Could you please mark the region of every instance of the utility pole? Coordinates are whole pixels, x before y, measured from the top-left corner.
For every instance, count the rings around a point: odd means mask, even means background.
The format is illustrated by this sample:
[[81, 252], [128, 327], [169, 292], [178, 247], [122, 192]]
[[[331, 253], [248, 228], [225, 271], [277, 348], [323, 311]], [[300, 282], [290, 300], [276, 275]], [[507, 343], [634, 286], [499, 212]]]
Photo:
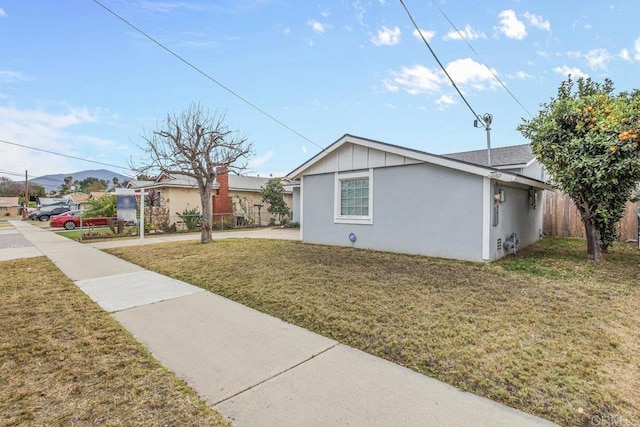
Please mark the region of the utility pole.
[[[490, 168], [492, 166], [491, 157], [491, 140], [490, 135], [492, 120], [493, 116], [489, 113], [485, 113], [481, 118], [478, 115], [477, 117], [481, 119], [484, 123], [483, 127], [485, 128], [487, 135], [487, 163]], [[478, 119], [474, 119], [474, 127], [478, 128], [479, 126], [480, 128]]]
[[28, 172], [29, 171], [25, 170], [25, 193], [23, 207], [22, 215], [23, 219], [26, 219], [28, 203], [29, 203], [28, 181]]

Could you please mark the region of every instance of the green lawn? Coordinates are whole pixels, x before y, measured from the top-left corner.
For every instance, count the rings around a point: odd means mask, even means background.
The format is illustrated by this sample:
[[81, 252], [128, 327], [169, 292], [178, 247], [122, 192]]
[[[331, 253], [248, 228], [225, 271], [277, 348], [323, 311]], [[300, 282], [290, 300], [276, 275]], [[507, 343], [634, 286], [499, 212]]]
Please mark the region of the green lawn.
[[32, 258], [20, 260], [0, 262], [0, 339], [0, 425], [91, 425], [222, 426], [228, 424], [202, 401], [180, 380], [164, 368], [116, 321], [87, 297], [46, 258]]
[[467, 390], [565, 425], [587, 425], [608, 420], [639, 423], [640, 415], [640, 250], [617, 244], [602, 264], [587, 264], [585, 241], [548, 238], [516, 255], [490, 265], [285, 241], [238, 239], [216, 241], [207, 245], [189, 242], [114, 249], [109, 252], [163, 274], [178, 278], [295, 324]]

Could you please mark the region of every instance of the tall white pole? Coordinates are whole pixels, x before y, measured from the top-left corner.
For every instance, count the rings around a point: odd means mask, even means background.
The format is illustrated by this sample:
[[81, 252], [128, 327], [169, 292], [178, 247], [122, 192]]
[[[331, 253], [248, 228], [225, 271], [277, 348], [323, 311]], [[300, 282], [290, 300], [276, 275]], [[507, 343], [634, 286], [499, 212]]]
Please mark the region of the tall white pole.
[[139, 228], [140, 238], [140, 242], [141, 244], [144, 239], [144, 205], [145, 207], [144, 201], [144, 197], [145, 193], [144, 188], [140, 189], [140, 217], [139, 222], [140, 220]]
[[487, 113], [483, 116], [483, 120], [485, 123], [485, 127], [487, 135], [487, 156], [488, 166], [490, 167], [492, 166], [491, 155], [491, 140], [490, 135], [492, 119], [492, 115]]

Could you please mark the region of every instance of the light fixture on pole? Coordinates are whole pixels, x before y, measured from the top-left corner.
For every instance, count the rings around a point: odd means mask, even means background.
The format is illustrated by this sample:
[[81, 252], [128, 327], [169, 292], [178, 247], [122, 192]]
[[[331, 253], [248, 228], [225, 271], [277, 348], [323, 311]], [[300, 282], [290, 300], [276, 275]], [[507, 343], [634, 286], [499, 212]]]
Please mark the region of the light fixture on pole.
[[493, 117], [490, 113], [486, 113], [482, 116], [474, 120], [474, 127], [480, 127], [478, 119], [482, 120], [484, 123], [483, 127], [485, 128], [487, 135], [487, 162], [489, 167], [493, 166], [492, 165], [491, 158], [491, 139], [490, 135], [491, 127]]

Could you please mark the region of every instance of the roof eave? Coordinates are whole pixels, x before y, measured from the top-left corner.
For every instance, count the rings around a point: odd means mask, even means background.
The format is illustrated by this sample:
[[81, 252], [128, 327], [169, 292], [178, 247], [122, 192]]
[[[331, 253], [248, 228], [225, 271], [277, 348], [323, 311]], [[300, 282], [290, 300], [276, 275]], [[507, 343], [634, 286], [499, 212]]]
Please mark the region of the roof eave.
[[485, 176], [492, 171], [496, 171], [498, 169], [473, 164], [459, 160], [449, 158], [381, 142], [345, 134], [345, 135], [336, 141], [286, 176], [295, 180], [300, 178], [306, 170], [338, 148], [346, 143], [353, 142], [371, 148], [410, 158], [424, 162], [459, 170], [481, 176]]

